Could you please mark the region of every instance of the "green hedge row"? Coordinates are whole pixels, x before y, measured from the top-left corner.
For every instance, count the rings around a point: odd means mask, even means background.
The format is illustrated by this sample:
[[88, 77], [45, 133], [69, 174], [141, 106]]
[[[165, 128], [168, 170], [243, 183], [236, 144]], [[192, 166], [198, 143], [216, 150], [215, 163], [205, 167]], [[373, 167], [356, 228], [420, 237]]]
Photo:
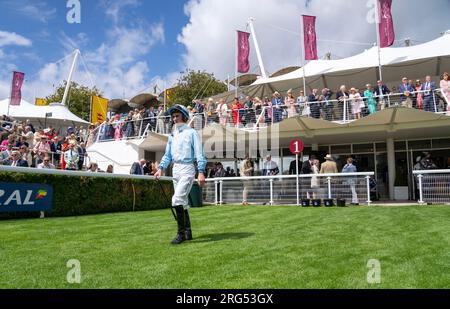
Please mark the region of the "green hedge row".
[[[168, 205], [161, 191], [160, 185], [154, 179], [130, 179], [95, 177], [84, 177], [40, 174], [30, 174], [10, 172], [0, 172], [0, 182], [9, 183], [26, 183], [47, 184], [53, 186], [53, 208], [51, 212], [46, 212], [45, 217], [59, 217], [88, 215], [106, 213], [138, 211], [145, 211], [169, 208], [172, 205]], [[24, 218], [39, 217], [39, 213], [0, 213], [0, 219]], [[161, 181], [161, 184], [169, 200], [173, 193], [173, 187], [171, 182], [167, 181]]]

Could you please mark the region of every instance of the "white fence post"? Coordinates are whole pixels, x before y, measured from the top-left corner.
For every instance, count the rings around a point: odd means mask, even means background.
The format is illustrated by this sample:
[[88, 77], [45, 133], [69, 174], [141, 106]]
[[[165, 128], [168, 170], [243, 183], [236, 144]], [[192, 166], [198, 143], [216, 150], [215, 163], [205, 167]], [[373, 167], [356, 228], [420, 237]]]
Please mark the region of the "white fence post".
[[270, 181], [270, 205], [273, 205], [274, 204], [273, 197], [273, 180], [272, 178], [268, 181]]
[[221, 179], [219, 185], [220, 201], [219, 202], [221, 206], [223, 203], [223, 195], [222, 197], [223, 190], [222, 186], [223, 182]]
[[424, 175], [420, 174], [416, 177], [418, 177], [419, 185], [419, 194], [420, 198], [418, 202], [420, 202], [418, 203], [422, 205], [424, 204], [423, 197], [423, 184], [422, 182], [423, 176]]
[[215, 181], [214, 183], [215, 199], [215, 205], [218, 205], [218, 183], [219, 185], [218, 181]]
[[372, 202], [370, 196], [370, 176], [366, 176], [367, 193], [367, 203], [369, 207]]
[[331, 184], [331, 177], [327, 177], [328, 189], [328, 199], [332, 199]]

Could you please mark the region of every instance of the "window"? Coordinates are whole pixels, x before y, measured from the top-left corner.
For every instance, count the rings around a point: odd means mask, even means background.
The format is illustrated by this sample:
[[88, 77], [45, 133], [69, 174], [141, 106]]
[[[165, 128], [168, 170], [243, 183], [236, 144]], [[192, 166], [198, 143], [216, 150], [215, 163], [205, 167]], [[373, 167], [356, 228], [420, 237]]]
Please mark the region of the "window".
[[406, 142], [404, 141], [400, 141], [402, 142], [395, 142], [395, 151], [407, 150], [406, 149]]
[[336, 146], [331, 146], [331, 152], [333, 155], [338, 154], [350, 154], [352, 152], [351, 149], [351, 145], [334, 145]]
[[448, 139], [433, 139], [432, 142], [432, 148], [450, 148], [450, 139], [446, 138]]
[[419, 140], [417, 141], [410, 141], [408, 142], [408, 146], [409, 150], [422, 149], [426, 150], [431, 149], [431, 140]]
[[374, 151], [374, 144], [372, 143], [368, 144], [354, 144], [353, 147], [353, 153], [373, 153]]

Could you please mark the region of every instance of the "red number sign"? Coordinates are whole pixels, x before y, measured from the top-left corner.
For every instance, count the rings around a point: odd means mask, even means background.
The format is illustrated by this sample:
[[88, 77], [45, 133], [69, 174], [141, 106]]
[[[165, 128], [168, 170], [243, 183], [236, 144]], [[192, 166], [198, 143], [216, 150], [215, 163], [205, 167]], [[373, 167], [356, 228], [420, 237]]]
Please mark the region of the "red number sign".
[[302, 153], [304, 149], [304, 144], [301, 140], [297, 139], [293, 140], [292, 140], [290, 144], [290, 150], [292, 154], [297, 155]]

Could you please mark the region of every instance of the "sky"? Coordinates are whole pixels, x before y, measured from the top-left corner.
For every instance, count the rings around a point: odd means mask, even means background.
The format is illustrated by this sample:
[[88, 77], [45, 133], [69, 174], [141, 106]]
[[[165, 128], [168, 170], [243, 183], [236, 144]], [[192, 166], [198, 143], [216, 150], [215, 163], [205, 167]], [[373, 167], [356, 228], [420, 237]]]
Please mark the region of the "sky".
[[[129, 99], [140, 92], [153, 92], [155, 85], [161, 90], [175, 84], [181, 73], [187, 69], [204, 70], [223, 80], [235, 74], [235, 54], [236, 30], [248, 30], [247, 22], [250, 17], [255, 17], [254, 27], [268, 75], [286, 66], [298, 66], [302, 65], [300, 30], [301, 14], [317, 15], [317, 29], [319, 58], [330, 52], [333, 59], [351, 56], [371, 47], [376, 41], [375, 26], [372, 22], [374, 0], [136, 0], [1, 0], [0, 5], [0, 100], [9, 96], [12, 71], [17, 70], [26, 73], [23, 96], [27, 101], [34, 102], [34, 98], [47, 96], [68, 77], [74, 49], [79, 48], [82, 54], [73, 79], [87, 86], [97, 86], [107, 98], [122, 98]], [[443, 32], [450, 29], [450, 0], [393, 0], [393, 13], [396, 36], [396, 46], [403, 46], [405, 38], [410, 38], [413, 44], [418, 44], [437, 38]], [[260, 73], [253, 43], [251, 49], [251, 70], [255, 73]], [[67, 18], [79, 4], [80, 10], [79, 23], [70, 23]]]

